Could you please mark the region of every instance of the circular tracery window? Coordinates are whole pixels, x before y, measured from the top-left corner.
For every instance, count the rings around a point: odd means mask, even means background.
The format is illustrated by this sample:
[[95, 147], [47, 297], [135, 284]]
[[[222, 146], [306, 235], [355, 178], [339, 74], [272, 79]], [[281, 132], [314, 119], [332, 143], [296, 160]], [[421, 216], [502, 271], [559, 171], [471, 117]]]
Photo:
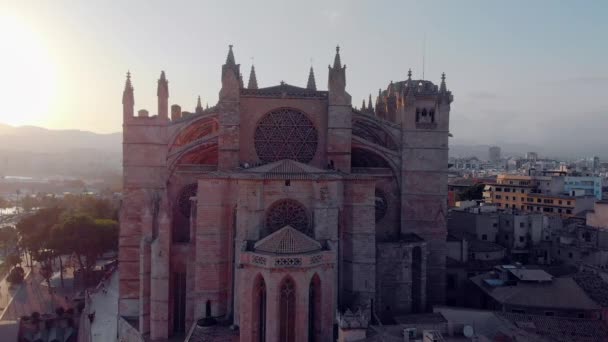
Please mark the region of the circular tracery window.
[[189, 218], [191, 214], [191, 202], [190, 198], [196, 196], [197, 192], [197, 184], [191, 184], [185, 186], [181, 191], [179, 196], [178, 203], [180, 213], [185, 217]]
[[307, 211], [303, 205], [296, 201], [287, 199], [279, 201], [272, 205], [270, 209], [268, 210], [266, 218], [266, 225], [269, 231], [273, 232], [288, 225], [298, 230], [307, 235], [312, 236], [312, 232], [310, 228]]
[[379, 189], [375, 189], [375, 222], [379, 222], [386, 214], [388, 206], [387, 201], [387, 200], [383, 191]]
[[299, 111], [288, 108], [283, 108], [272, 111], [265, 115], [257, 125], [254, 136], [254, 144], [258, 157], [265, 162], [271, 162], [286, 159], [292, 159], [303, 163], [307, 163], [311, 161], [316, 153], [318, 141], [318, 133], [312, 122], [306, 115]]

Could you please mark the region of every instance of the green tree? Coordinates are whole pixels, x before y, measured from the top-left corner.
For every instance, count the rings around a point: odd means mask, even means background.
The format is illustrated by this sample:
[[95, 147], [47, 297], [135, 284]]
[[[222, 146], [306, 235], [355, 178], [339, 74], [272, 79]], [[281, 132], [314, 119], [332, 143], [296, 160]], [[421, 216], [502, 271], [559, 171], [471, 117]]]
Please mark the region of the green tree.
[[459, 200], [463, 201], [470, 200], [478, 200], [483, 199], [483, 192], [485, 185], [486, 184], [480, 183], [471, 186], [464, 190], [463, 192], [459, 194]]
[[117, 248], [118, 238], [118, 223], [112, 220], [104, 219], [95, 220], [91, 216], [83, 214], [69, 214], [64, 217], [61, 223], [55, 226], [52, 231], [53, 236], [52, 240], [55, 240], [52, 245], [60, 244], [64, 246], [66, 250], [70, 251], [75, 254], [79, 264], [84, 273], [85, 279], [88, 279], [89, 274], [99, 257], [106, 252]]
[[9, 249], [16, 246], [18, 241], [18, 234], [15, 228], [11, 226], [0, 227], [0, 244], [6, 257], [9, 253]]
[[50, 240], [50, 235], [52, 227], [58, 223], [63, 212], [63, 209], [55, 207], [56, 208], [43, 208], [30, 215], [23, 218], [17, 223], [16, 229], [19, 234], [21, 247], [29, 253], [31, 258], [38, 260], [41, 259], [40, 253], [41, 253], [49, 248], [48, 244]]
[[16, 253], [15, 253], [8, 255], [5, 260], [5, 262], [8, 266], [9, 267], [13, 267], [17, 265], [21, 264], [22, 261], [20, 256]]

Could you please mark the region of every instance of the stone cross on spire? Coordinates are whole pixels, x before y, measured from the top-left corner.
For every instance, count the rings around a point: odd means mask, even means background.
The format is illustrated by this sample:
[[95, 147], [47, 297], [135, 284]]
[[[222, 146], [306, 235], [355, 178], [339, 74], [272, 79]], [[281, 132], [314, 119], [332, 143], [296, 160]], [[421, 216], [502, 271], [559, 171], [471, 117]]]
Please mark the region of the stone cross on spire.
[[126, 78], [125, 86], [124, 90], [128, 90], [128, 89], [132, 90], [133, 88], [131, 82], [131, 76], [130, 71], [127, 71]]
[[257, 79], [254, 65], [252, 64], [247, 88], [250, 89], [258, 89]]
[[306, 88], [310, 90], [317, 90], [316, 88], [316, 84], [313, 67], [311, 65], [310, 69], [307, 84]]

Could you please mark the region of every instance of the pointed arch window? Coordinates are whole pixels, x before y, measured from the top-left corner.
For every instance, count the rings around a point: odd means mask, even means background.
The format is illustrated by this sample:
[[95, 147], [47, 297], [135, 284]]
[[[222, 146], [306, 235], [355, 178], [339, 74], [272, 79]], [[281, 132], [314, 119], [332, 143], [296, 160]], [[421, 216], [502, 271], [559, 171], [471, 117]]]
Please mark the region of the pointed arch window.
[[317, 342], [322, 340], [321, 329], [321, 322], [322, 324], [321, 315], [322, 317], [321, 309], [322, 305], [321, 304], [322, 297], [321, 296], [321, 282], [319, 277], [316, 273], [311, 280], [309, 288], [309, 300], [308, 323], [309, 323], [308, 330], [308, 338], [309, 342]]
[[258, 276], [258, 277], [254, 283], [253, 302], [253, 313], [252, 317], [254, 318], [254, 337], [253, 341], [260, 342], [266, 342], [266, 315], [267, 299], [266, 288], [264, 280], [262, 276]]
[[280, 342], [294, 342], [296, 333], [295, 328], [295, 316], [296, 312], [295, 291], [295, 284], [291, 278], [286, 278], [283, 282], [280, 288]]

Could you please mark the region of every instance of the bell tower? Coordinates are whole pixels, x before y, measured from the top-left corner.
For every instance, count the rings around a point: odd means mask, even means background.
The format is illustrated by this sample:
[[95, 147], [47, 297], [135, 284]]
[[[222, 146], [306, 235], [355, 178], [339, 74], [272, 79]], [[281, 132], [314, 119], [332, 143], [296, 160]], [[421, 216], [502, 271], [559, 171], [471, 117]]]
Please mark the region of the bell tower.
[[447, 207], [447, 179], [449, 123], [450, 105], [453, 100], [451, 92], [447, 90], [443, 73], [440, 88], [431, 82], [423, 80], [412, 80], [410, 71], [404, 85], [405, 98], [404, 104], [397, 113], [397, 121], [402, 124], [401, 204], [402, 202], [401, 234], [414, 233], [427, 241], [427, 248], [426, 297], [429, 304], [439, 304], [445, 302], [445, 273], [447, 225], [446, 221]]

